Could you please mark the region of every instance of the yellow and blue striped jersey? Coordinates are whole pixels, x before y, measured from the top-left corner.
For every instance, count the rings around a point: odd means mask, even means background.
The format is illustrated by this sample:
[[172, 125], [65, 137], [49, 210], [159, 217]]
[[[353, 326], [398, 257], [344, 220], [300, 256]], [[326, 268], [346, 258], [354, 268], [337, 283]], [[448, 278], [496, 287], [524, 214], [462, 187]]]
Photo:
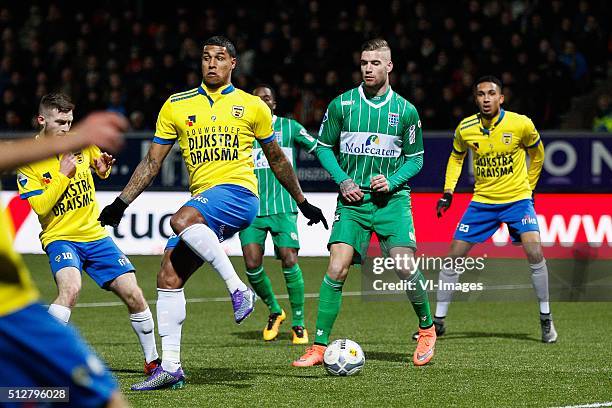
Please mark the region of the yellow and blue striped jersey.
[[219, 184], [233, 184], [242, 186], [257, 194], [257, 182], [252, 155], [253, 142], [257, 139], [263, 144], [274, 140], [271, 111], [261, 99], [236, 88], [230, 84], [212, 92], [203, 84], [196, 89], [172, 95], [164, 104], [158, 116], [155, 135], [153, 142], [161, 144], [173, 144], [177, 139], [189, 174], [190, 191], [193, 196]]
[[[454, 190], [461, 171], [464, 155], [470, 149], [473, 154], [473, 166], [475, 183], [473, 201], [482, 203], [499, 204], [530, 198], [538, 180], [543, 162], [544, 152], [539, 133], [530, 119], [526, 116], [501, 109], [499, 115], [492, 120], [492, 125], [488, 128], [484, 127], [479, 114], [473, 115], [461, 121], [454, 134], [453, 151], [448, 163], [444, 190]], [[533, 156], [529, 171], [527, 169], [526, 153], [528, 149]]]
[[[106, 237], [108, 232], [102, 227], [97, 219], [99, 215], [99, 209], [95, 197], [95, 189], [91, 169], [94, 165], [94, 160], [101, 156], [100, 148], [93, 146], [74, 153], [77, 160], [76, 172], [73, 177], [69, 178], [60, 172], [60, 155], [21, 167], [17, 173], [17, 183], [21, 199], [28, 199], [33, 210], [37, 213], [42, 229], [40, 239], [44, 248], [51, 242], [58, 240], [65, 240], [77, 242], [90, 242]], [[109, 175], [110, 171], [98, 176], [105, 178]]]

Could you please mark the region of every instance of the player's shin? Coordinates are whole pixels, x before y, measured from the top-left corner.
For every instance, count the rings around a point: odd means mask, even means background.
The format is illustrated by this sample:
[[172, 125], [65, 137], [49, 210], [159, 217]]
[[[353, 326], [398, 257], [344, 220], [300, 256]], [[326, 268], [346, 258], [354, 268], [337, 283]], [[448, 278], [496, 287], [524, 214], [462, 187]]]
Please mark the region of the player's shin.
[[157, 350], [154, 330], [155, 326], [152, 314], [148, 306], [144, 311], [136, 313], [130, 314], [130, 319], [132, 327], [139, 339], [143, 352], [146, 364], [159, 358]]
[[345, 281], [338, 281], [331, 279], [326, 274], [321, 285], [319, 303], [316, 326], [316, 331], [315, 344], [326, 345], [328, 344], [331, 331], [340, 309], [342, 300], [342, 288]]
[[158, 327], [158, 331], [161, 339], [162, 347], [162, 368], [167, 371], [174, 373], [181, 367], [180, 360], [180, 349], [182, 325], [186, 316], [186, 304], [183, 289], [158, 289], [157, 313]]
[[296, 264], [290, 268], [283, 268], [283, 272], [285, 279], [290, 303], [292, 310], [292, 326], [304, 326], [304, 282], [302, 272], [298, 264]]
[[264, 302], [268, 307], [271, 313], [282, 313], [282, 309], [278, 303], [272, 288], [271, 282], [264, 270], [263, 265], [253, 270], [247, 269], [246, 274], [249, 282], [257, 294]]
[[442, 319], [447, 315], [448, 310], [452, 297], [453, 291], [447, 288], [453, 287], [459, 281], [459, 275], [452, 269], [443, 268], [440, 272], [439, 277], [439, 282], [440, 286], [437, 292], [437, 297], [435, 317]]
[[245, 291], [248, 287], [241, 281], [229, 259], [222, 247], [215, 233], [206, 224], [194, 224], [184, 229], [179, 236], [191, 250], [195, 252], [199, 257], [205, 261], [209, 262], [225, 282], [230, 293], [234, 293], [236, 290]]
[[549, 294], [548, 275], [546, 261], [544, 258], [542, 261], [536, 264], [530, 264], [532, 283], [539, 302], [540, 314], [543, 315], [550, 316]]
[[406, 290], [407, 295], [419, 320], [419, 328], [427, 328], [433, 325], [428, 296], [426, 289], [426, 282], [424, 277], [420, 271], [416, 270], [417, 271], [408, 278], [408, 286]]

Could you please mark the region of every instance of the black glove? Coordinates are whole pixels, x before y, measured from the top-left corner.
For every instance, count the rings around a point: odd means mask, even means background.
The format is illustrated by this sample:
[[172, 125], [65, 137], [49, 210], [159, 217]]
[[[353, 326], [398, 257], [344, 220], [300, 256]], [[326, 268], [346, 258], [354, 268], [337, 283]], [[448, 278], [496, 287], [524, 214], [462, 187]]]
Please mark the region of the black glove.
[[328, 229], [328, 225], [326, 220], [320, 208], [317, 207], [307, 202], [306, 198], [303, 202], [297, 204], [301, 212], [305, 217], [309, 219], [309, 221], [307, 224], [308, 226], [322, 222], [325, 229]]
[[117, 197], [112, 204], [106, 206], [102, 210], [98, 219], [102, 226], [109, 225], [113, 227], [117, 227], [122, 219], [124, 213], [128, 206], [124, 201]]
[[437, 217], [439, 218], [450, 208], [452, 201], [452, 193], [445, 192], [442, 197], [438, 200], [436, 209], [437, 211]]

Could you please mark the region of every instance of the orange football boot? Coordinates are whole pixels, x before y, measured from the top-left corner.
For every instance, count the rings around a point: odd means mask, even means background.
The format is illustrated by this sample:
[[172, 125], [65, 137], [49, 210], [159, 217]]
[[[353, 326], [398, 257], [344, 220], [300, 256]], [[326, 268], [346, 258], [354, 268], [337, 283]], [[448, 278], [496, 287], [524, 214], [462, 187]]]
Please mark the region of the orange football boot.
[[423, 329], [419, 328], [419, 332], [416, 349], [413, 355], [413, 361], [414, 365], [419, 366], [425, 365], [430, 361], [434, 354], [435, 343], [437, 338], [434, 324], [431, 327], [427, 329]]
[[306, 353], [297, 360], [292, 363], [292, 366], [297, 367], [308, 367], [322, 364], [326, 346], [314, 344], [314, 345], [306, 349]]

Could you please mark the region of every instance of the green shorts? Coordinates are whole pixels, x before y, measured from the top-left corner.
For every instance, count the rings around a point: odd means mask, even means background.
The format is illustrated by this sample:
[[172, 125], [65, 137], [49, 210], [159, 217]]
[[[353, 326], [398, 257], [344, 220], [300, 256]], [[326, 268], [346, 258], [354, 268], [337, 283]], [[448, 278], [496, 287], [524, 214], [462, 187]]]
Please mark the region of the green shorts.
[[297, 226], [297, 213], [282, 213], [278, 214], [265, 216], [257, 216], [253, 223], [247, 228], [239, 233], [240, 242], [242, 247], [254, 243], [265, 248], [265, 242], [268, 232], [271, 234], [276, 254], [278, 258], [278, 248], [294, 248], [299, 249], [299, 238]]
[[391, 195], [377, 195], [365, 194], [364, 199], [358, 203], [344, 203], [339, 197], [328, 247], [335, 243], [345, 243], [352, 246], [356, 251], [353, 263], [360, 263], [365, 259], [370, 241], [372, 232], [376, 233], [384, 253], [388, 254], [389, 249], [396, 247], [407, 247], [416, 248], [416, 239], [411, 209], [410, 195], [406, 192], [402, 192]]

